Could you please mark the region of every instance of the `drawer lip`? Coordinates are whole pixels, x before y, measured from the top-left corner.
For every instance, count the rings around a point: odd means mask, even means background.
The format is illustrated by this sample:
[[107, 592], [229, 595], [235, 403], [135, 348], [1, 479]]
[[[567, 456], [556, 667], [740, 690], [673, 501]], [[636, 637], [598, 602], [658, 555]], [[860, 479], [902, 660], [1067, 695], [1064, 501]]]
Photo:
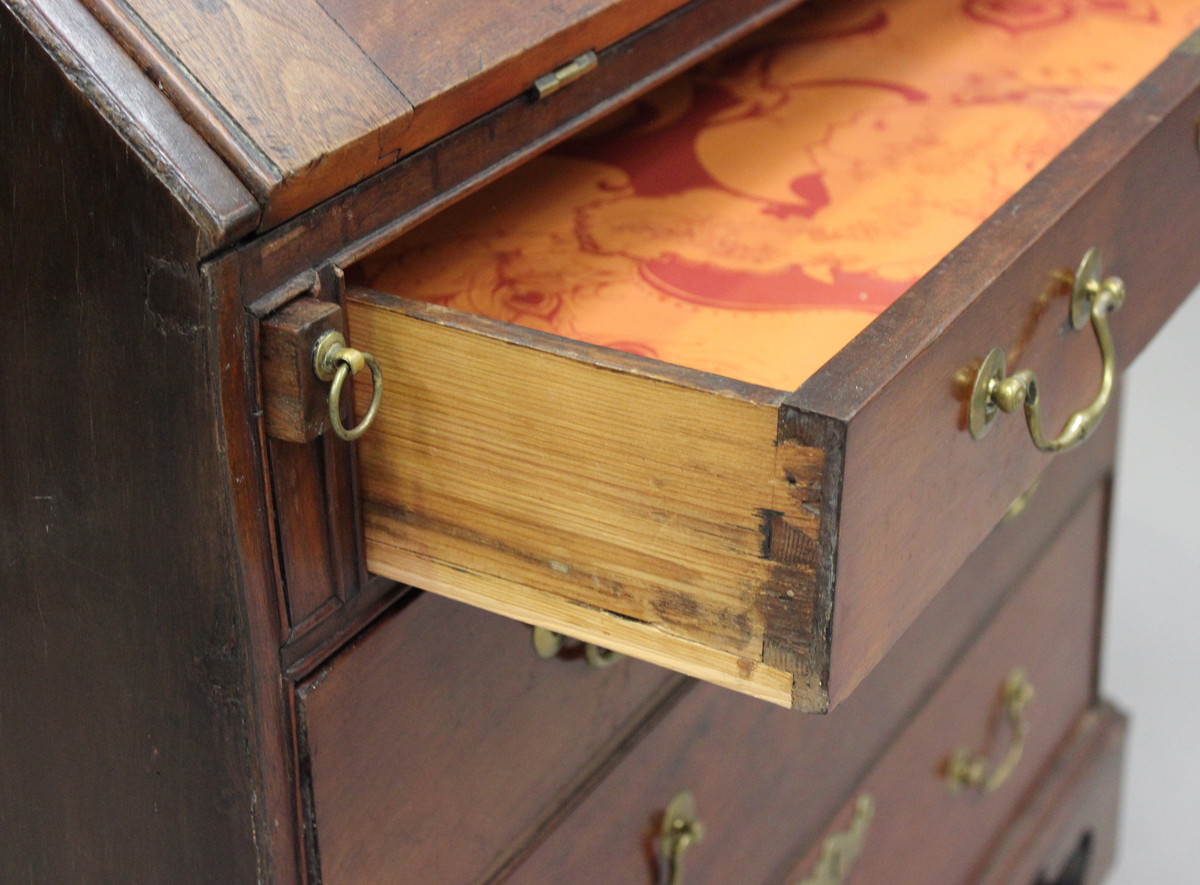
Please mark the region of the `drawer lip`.
[[[1132, 295], [1113, 323], [1120, 358], [1127, 363], [1200, 277], [1200, 260], [1178, 243], [1179, 261], [1155, 262], [1144, 225], [1164, 203], [1182, 228], [1200, 225], [1200, 196], [1193, 181], [1178, 182], [1160, 167], [1196, 165], [1193, 118], [1200, 108], [1200, 58], [1190, 37], [1161, 65], [804, 385], [789, 394], [428, 305], [358, 289], [346, 292], [346, 306], [384, 307], [425, 323], [503, 343], [630, 380], [660, 382], [680, 390], [775, 410], [773, 447], [819, 450], [824, 460], [812, 479], [816, 527], [797, 562], [813, 574], [802, 595], [812, 614], [804, 623], [784, 621], [770, 661], [794, 676], [792, 706], [823, 712], [847, 698], [1047, 462], [1029, 444], [1019, 420], [1011, 417], [986, 440], [975, 443], [966, 435], [962, 401], [953, 379], [996, 344], [1012, 347], [1020, 329], [1004, 332], [1004, 316], [1034, 317], [1030, 339], [1018, 341], [1043, 379], [1063, 380], [1080, 401], [1098, 377], [1088, 334], [1059, 337], [1060, 322], [1029, 307], [1051, 272], [1075, 263], [1089, 245], [1104, 247], [1111, 271], [1126, 277]], [[387, 228], [343, 249], [343, 257], [357, 257], [397, 229]], [[723, 657], [721, 684], [737, 686], [736, 659]], [[606, 639], [597, 625], [575, 624], [574, 632], [595, 642]], [[773, 556], [771, 522], [761, 528], [764, 561]], [[433, 589], [428, 578], [408, 573], [389, 576]], [[739, 659], [754, 667], [769, 660], [767, 649]], [[1053, 403], [1048, 424], [1064, 416], [1064, 402]], [[783, 585], [760, 583], [759, 597], [765, 599]], [[713, 673], [679, 664], [678, 669], [712, 679]], [[569, 618], [552, 624], [571, 631]]]

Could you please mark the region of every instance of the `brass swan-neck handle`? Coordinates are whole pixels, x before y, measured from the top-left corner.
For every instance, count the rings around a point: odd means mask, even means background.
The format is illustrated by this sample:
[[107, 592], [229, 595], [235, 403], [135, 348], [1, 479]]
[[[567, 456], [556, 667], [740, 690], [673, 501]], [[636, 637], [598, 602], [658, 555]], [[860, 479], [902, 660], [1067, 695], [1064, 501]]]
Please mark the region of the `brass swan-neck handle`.
[[1098, 248], [1092, 247], [1086, 253], [1075, 276], [1072, 292], [1070, 317], [1073, 328], [1080, 330], [1090, 319], [1102, 357], [1101, 387], [1091, 404], [1071, 416], [1056, 437], [1047, 440], [1042, 425], [1040, 383], [1035, 373], [1024, 369], [1008, 376], [1004, 351], [998, 347], [989, 352], [977, 374], [969, 408], [968, 429], [975, 440], [985, 437], [998, 411], [1011, 413], [1023, 408], [1033, 444], [1042, 452], [1057, 453], [1071, 449], [1086, 439], [1099, 424], [1110, 402], [1116, 374], [1116, 354], [1108, 316], [1125, 302], [1126, 292], [1124, 282], [1116, 276], [1101, 280], [1101, 255]]

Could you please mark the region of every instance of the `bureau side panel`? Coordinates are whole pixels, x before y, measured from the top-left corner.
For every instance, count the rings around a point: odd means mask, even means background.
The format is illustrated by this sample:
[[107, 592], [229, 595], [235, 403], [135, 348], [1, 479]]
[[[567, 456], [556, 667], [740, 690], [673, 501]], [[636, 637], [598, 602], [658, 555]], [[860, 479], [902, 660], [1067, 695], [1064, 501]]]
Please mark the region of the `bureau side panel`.
[[89, 74], [59, 46], [53, 58], [6, 6], [0, 4], [0, 298], [5, 340], [0, 385], [0, 867], [4, 883], [254, 883], [264, 875], [255, 846], [255, 795], [244, 633], [226, 514], [224, 472], [214, 433], [214, 399], [196, 257], [202, 238], [195, 222], [153, 171], [97, 112]]

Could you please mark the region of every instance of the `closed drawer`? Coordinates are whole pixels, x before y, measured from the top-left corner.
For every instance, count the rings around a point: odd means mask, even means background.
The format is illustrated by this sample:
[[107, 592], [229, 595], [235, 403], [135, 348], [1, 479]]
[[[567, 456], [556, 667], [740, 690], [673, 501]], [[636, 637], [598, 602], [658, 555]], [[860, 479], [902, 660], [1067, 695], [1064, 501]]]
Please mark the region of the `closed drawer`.
[[[964, 883], [1025, 796], [1046, 776], [1045, 768], [1093, 698], [1101, 533], [1094, 523], [1077, 525], [1040, 561], [1012, 601], [855, 792], [873, 797], [874, 812], [862, 850], [845, 882], [944, 885]], [[1006, 695], [1017, 667], [1034, 695], [1018, 713]], [[967, 785], [967, 775], [955, 777], [955, 759], [981, 765], [977, 786]], [[806, 857], [811, 870], [819, 867], [821, 846], [816, 845]], [[1003, 777], [1006, 762], [1020, 758], [1008, 777]]]
[[[846, 827], [838, 807], [865, 792], [874, 796], [874, 818], [851, 882], [959, 883], [978, 862], [1091, 700], [1105, 500], [1099, 493], [1084, 504], [941, 683], [942, 666], [977, 623], [988, 584], [978, 573], [957, 576], [852, 698], [826, 717], [799, 717], [705, 685], [692, 691], [507, 881], [524, 884], [550, 881], [652, 883], [661, 872], [653, 847], [665, 808], [673, 796], [690, 790], [705, 831], [703, 839], [686, 853], [686, 883], [780, 882], [833, 818], [832, 829]], [[1026, 710], [1029, 727], [1023, 753], [1009, 780], [987, 796], [973, 790], [949, 792], [945, 765], [960, 745], [999, 760], [1011, 735], [997, 709], [1001, 685], [1018, 665], [1037, 691]], [[807, 877], [815, 855], [798, 865]]]
[[1116, 844], [1124, 755], [1128, 726], [1126, 718], [1111, 705], [1102, 704], [1082, 718], [1064, 751], [1056, 758], [1045, 780], [1023, 804], [1020, 812], [993, 846], [985, 863], [971, 881], [979, 885], [1094, 885], [1102, 881], [1112, 862]]
[[[879, 2], [814, 8], [676, 87], [693, 97], [679, 114], [667, 89], [656, 125], [611, 133], [569, 146], [357, 265], [377, 241], [349, 245], [339, 259], [352, 284], [343, 297], [350, 343], [377, 356], [387, 385], [379, 418], [358, 444], [367, 565], [373, 572], [612, 648], [785, 706], [820, 712], [844, 700], [876, 665], [1051, 457], [1034, 449], [1022, 414], [999, 415], [983, 440], [967, 431], [972, 383], [987, 353], [1001, 347], [1014, 369], [1036, 370], [1048, 435], [1097, 395], [1103, 375], [1096, 337], [1067, 323], [1075, 270], [1091, 246], [1102, 250], [1104, 272], [1122, 278], [1129, 297], [1112, 318], [1117, 370], [1137, 353], [1200, 277], [1190, 234], [1200, 223], [1200, 165], [1195, 142], [1200, 59], [1188, 41], [1142, 84], [1117, 100], [1184, 32], [1192, 11], [1184, 0], [1162, 6], [1153, 22], [1096, 11], [1053, 23], [998, 20], [969, 6]], [[926, 155], [916, 134], [897, 139], [898, 160], [875, 144], [867, 188], [839, 201], [858, 164], [838, 179], [787, 140], [752, 127], [728, 136], [727, 121], [768, 105], [768, 95], [805, 98], [783, 125], [827, 110], [844, 123], [843, 100], [862, 100], [875, 123], [846, 142], [875, 143], [910, 105], [950, 144]], [[578, 219], [609, 190], [634, 195], [604, 219], [606, 240], [551, 217], [573, 193], [562, 168], [604, 169], [619, 160], [621, 176], [603, 179], [566, 216]], [[696, 326], [657, 352], [586, 323], [596, 301], [637, 321]], [[882, 58], [891, 86], [873, 92], [869, 76], [826, 70], [824, 38], [841, 33], [854, 58]], [[981, 111], [991, 99], [1032, 126], [1033, 148]], [[824, 237], [830, 253], [792, 261], [781, 247]], [[1097, 39], [1129, 43], [1120, 66], [1092, 50]], [[1108, 104], [1110, 110], [1052, 160], [1045, 144], [1064, 142]], [[936, 218], [907, 241], [896, 231], [929, 210]], [[652, 288], [650, 300], [624, 299], [624, 283]], [[742, 362], [723, 361], [722, 341], [736, 341]], [[729, 210], [704, 208], [714, 193], [729, 197]], [[969, 114], [950, 81], [974, 92]], [[369, 384], [355, 388], [360, 415], [370, 399]], [[981, 75], [970, 66], [977, 55], [996, 63]], [[895, 59], [927, 58], [933, 74]], [[974, 159], [998, 138], [1004, 150]], [[975, 137], [994, 123], [1005, 136]], [[954, 162], [970, 173], [947, 179]]]
[[[741, 818], [763, 835], [763, 842], [784, 849], [814, 835], [1001, 602], [1053, 535], [1074, 518], [1099, 531], [1103, 505], [1102, 485], [1114, 458], [1117, 422], [1111, 422], [1077, 456], [1052, 462], [1021, 516], [995, 528], [857, 693], [827, 717], [804, 717], [710, 686], [700, 686], [629, 658], [603, 671], [590, 670], [580, 659], [537, 660], [527, 626], [427, 593], [382, 622], [297, 689], [297, 718], [301, 737], [309, 861], [327, 885], [425, 879], [451, 885], [481, 881], [520, 858], [641, 737], [646, 748], [636, 751], [647, 786], [640, 799], [649, 809], [678, 784], [659, 770], [666, 760], [685, 759], [689, 770], [707, 771], [729, 823], [713, 830], [709, 858], [730, 856], [713, 874], [769, 870], [779, 857], [742, 838]], [[616, 815], [602, 834], [622, 865], [628, 840], [638, 840], [646, 819]], [[743, 762], [728, 769], [709, 764], [722, 751]], [[771, 771], [769, 787], [742, 790], [744, 780], [756, 783]], [[664, 723], [660, 715], [683, 696]]]
[[[1128, 720], [1111, 705], [1102, 703], [1082, 715], [1035, 787], [1025, 796], [1002, 831], [995, 836], [984, 860], [964, 879], [950, 880], [973, 885], [1093, 885], [1102, 881], [1112, 862], [1116, 842], [1121, 781]], [[820, 863], [816, 849], [786, 878], [788, 882], [811, 882], [810, 871]], [[842, 830], [833, 829], [828, 836], [851, 831], [858, 802], [838, 815]], [[859, 830], [864, 846], [874, 821]], [[875, 881], [855, 872], [844, 881]], [[931, 877], [925, 881], [942, 881]]]
[[534, 653], [530, 628], [436, 596], [421, 595], [335, 659], [297, 690], [309, 862], [325, 885], [412, 882], [465, 883], [479, 881], [534, 835], [569, 794], [578, 788], [681, 680], [669, 672], [627, 658], [602, 670], [590, 669], [581, 656], [542, 660]]

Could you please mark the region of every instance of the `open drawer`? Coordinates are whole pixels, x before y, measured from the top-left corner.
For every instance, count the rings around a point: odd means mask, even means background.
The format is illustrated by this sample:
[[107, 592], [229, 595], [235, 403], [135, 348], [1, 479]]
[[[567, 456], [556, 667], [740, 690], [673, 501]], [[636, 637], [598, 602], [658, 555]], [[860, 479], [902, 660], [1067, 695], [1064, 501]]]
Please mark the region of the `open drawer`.
[[[1200, 160], [1196, 146], [1200, 44], [1189, 39], [1153, 68], [1200, 15], [1200, 3], [1008, 5], [877, 0], [807, 7], [578, 141], [568, 143], [384, 248], [368, 240], [343, 254], [345, 328], [350, 345], [377, 358], [386, 385], [379, 416], [357, 446], [367, 566], [369, 570], [800, 710], [823, 711], [848, 696], [1052, 457], [1034, 447], [1015, 387], [989, 353], [999, 347], [1009, 371], [1036, 371], [1040, 417], [1048, 438], [1089, 403], [1097, 406], [1072, 431], [1085, 438], [1114, 373], [1135, 356], [1200, 278]], [[371, 402], [371, 384], [355, 383], [359, 416]], [[1102, 357], [1110, 317], [1116, 358]]]

